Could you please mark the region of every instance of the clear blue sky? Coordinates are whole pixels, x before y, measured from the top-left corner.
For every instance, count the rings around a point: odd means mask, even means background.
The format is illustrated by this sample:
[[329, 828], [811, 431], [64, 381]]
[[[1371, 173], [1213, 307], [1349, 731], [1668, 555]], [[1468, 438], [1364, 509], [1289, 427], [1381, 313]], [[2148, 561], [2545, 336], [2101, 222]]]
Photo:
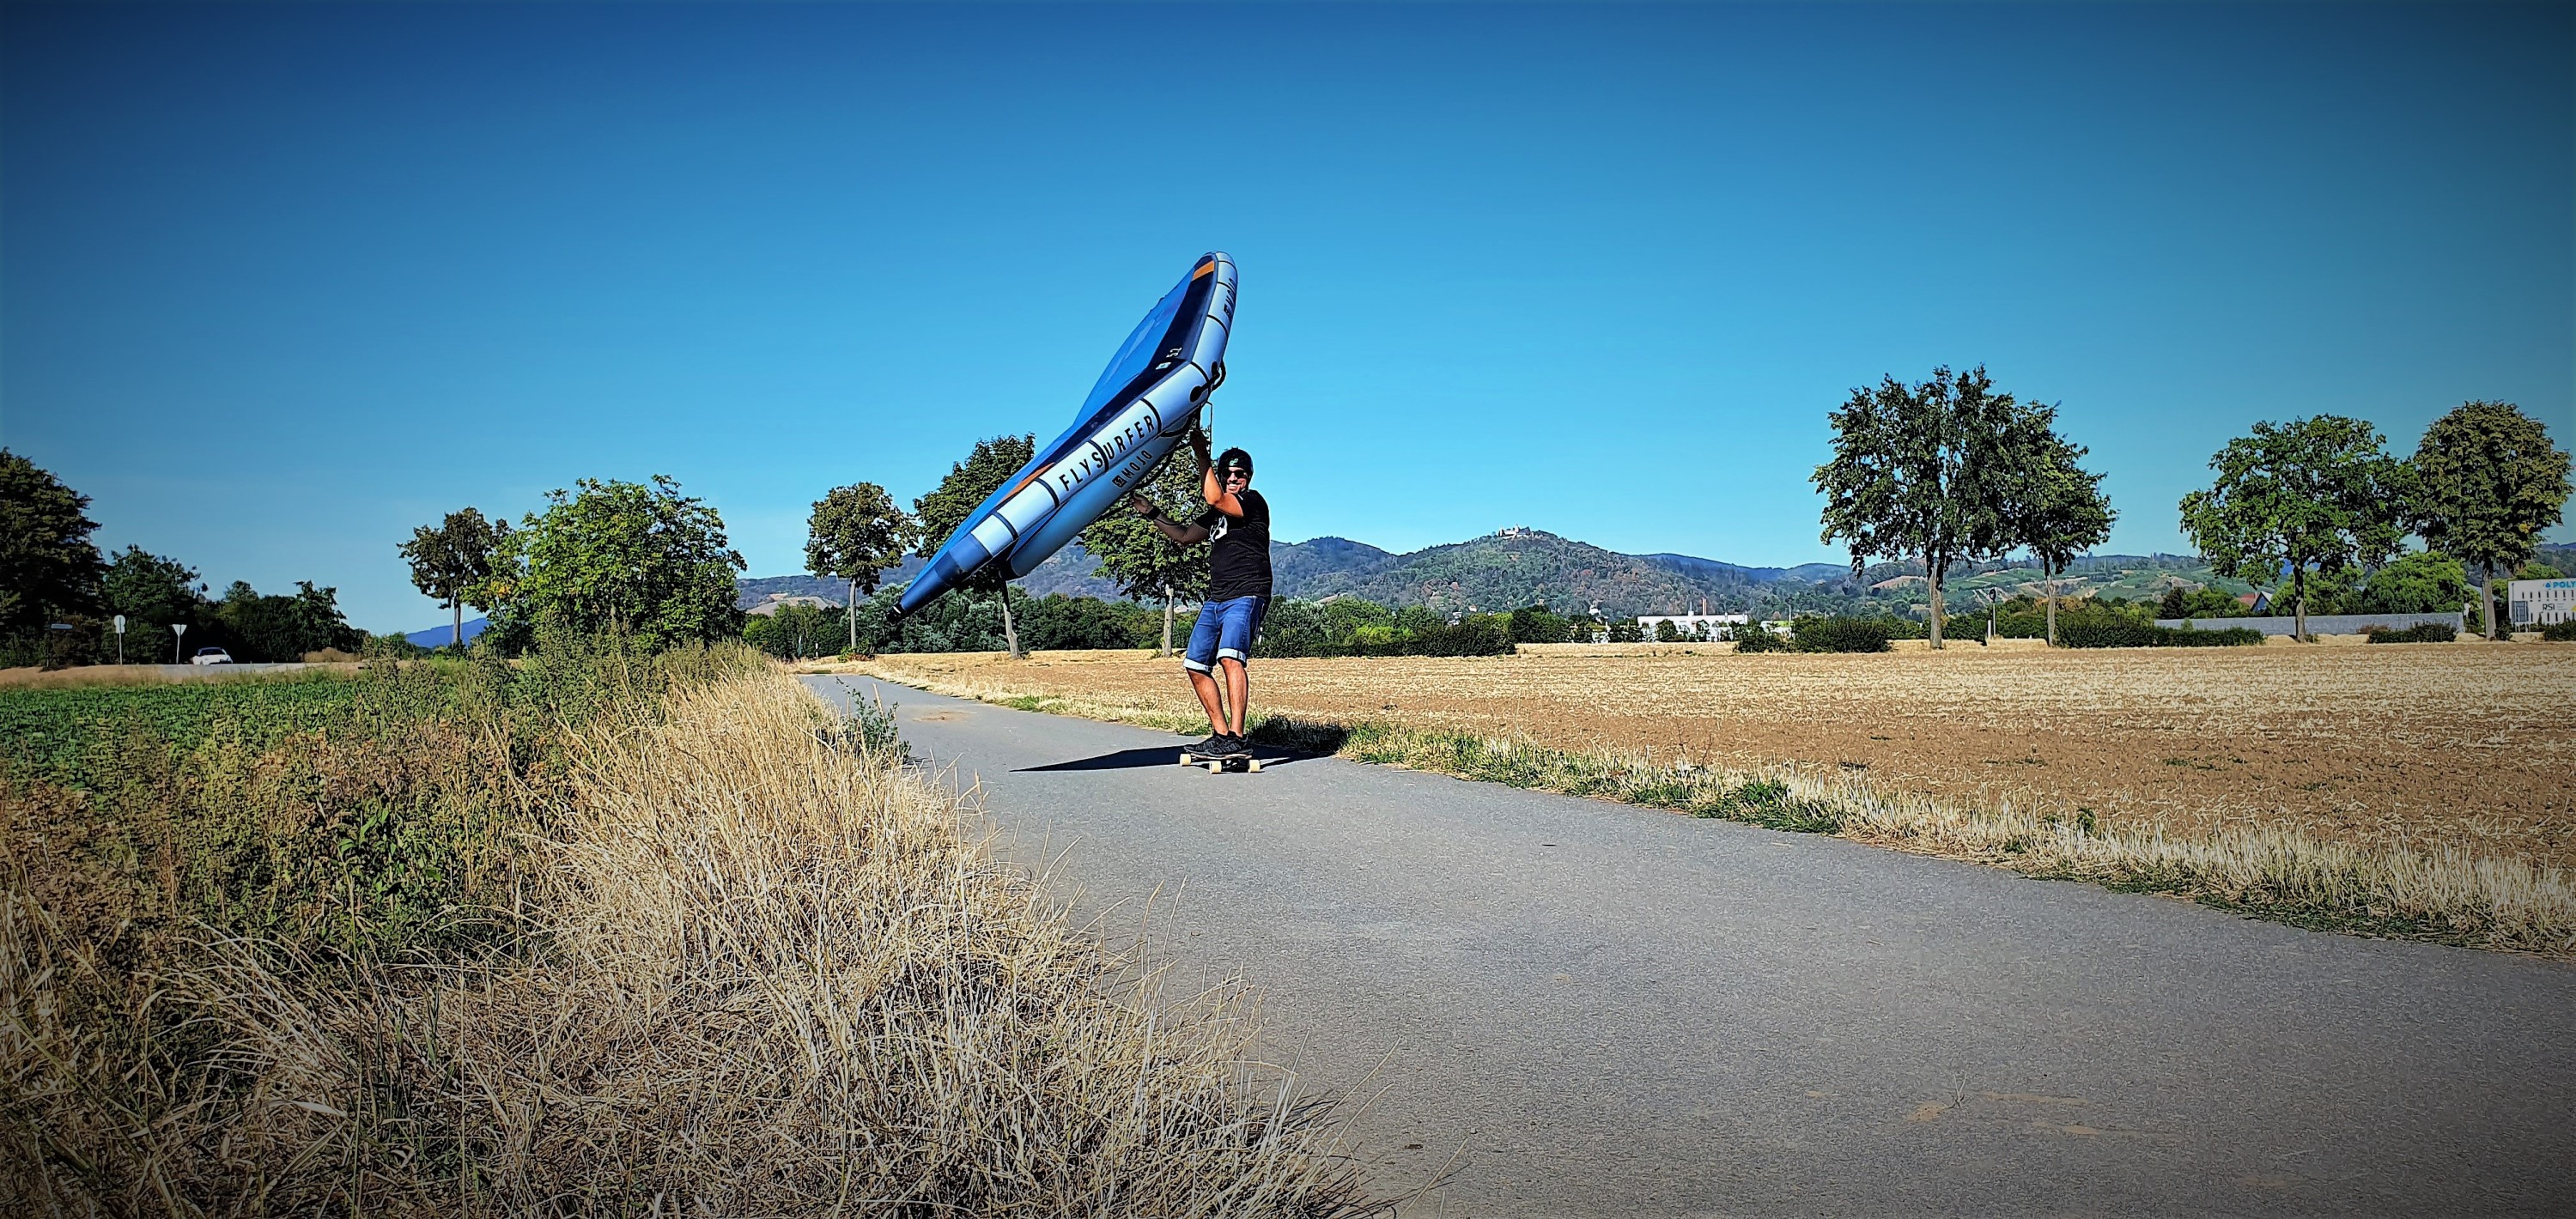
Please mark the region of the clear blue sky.
[[1807, 475], [1827, 450], [1825, 415], [1856, 384], [1984, 362], [2004, 389], [2060, 403], [2123, 514], [2110, 550], [2183, 550], [2174, 503], [2251, 422], [2328, 411], [2370, 418], [2406, 453], [2427, 421], [2469, 397], [2514, 400], [2576, 443], [2576, 24], [2562, 5], [1415, 6], [253, 5], [10, 6], [0, 26], [0, 440], [94, 496], [101, 541], [180, 556], [216, 583], [333, 583], [360, 626], [416, 629], [442, 620], [393, 551], [411, 528], [467, 503], [515, 517], [576, 478], [672, 475], [719, 507], [754, 575], [798, 570], [807, 505], [834, 484], [873, 479], [908, 501], [982, 434], [1060, 431], [1124, 333], [1202, 250], [1228, 250], [1242, 269], [1241, 317], [1216, 426], [1255, 453], [1284, 539], [1339, 533], [1400, 551], [1523, 522], [1610, 547], [1779, 565], [1826, 558]]

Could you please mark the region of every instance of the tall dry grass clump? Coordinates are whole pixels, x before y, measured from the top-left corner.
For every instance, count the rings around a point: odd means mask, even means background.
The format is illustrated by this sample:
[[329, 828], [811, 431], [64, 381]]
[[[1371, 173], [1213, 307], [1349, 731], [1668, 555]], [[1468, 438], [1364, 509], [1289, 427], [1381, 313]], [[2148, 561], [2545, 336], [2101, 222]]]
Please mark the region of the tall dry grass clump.
[[[236, 939], [212, 942], [197, 963], [145, 979], [114, 977], [70, 928], [20, 888], [0, 908], [0, 1060], [12, 1097], [1, 1175], [14, 1214], [366, 1214], [1343, 1215], [1372, 1211], [1323, 1105], [1243, 1059], [1252, 1033], [1240, 993], [1164, 994], [1160, 974], [1091, 940], [969, 839], [970, 811], [901, 766], [879, 723], [836, 724], [792, 681], [761, 671], [674, 691], [649, 715], [601, 717], [570, 744], [561, 805], [538, 823], [506, 944], [469, 959], [331, 964]], [[170, 1044], [138, 1048], [119, 1027], [74, 1016], [119, 1008], [184, 1013]]]

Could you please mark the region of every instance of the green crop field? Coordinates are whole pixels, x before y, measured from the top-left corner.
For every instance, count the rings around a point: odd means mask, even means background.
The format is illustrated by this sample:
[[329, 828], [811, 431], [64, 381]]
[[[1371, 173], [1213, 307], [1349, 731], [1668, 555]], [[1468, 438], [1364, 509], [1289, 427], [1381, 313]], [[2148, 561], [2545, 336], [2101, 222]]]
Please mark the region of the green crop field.
[[213, 733], [227, 732], [252, 745], [266, 746], [291, 733], [322, 730], [347, 719], [367, 690], [357, 681], [331, 677], [292, 681], [242, 681], [46, 689], [0, 689], [0, 766], [11, 776], [91, 791], [101, 785], [94, 752], [118, 737], [142, 734], [166, 747], [174, 756], [194, 751]]

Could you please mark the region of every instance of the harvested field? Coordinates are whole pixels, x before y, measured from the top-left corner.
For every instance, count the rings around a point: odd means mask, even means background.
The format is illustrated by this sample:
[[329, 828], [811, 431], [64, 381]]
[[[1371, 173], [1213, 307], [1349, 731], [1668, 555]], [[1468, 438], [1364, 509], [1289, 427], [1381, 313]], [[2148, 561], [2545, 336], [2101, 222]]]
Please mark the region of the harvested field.
[[[2576, 646], [2468, 644], [2163, 650], [1905, 652], [1876, 655], [1603, 655], [1566, 652], [1513, 657], [1268, 660], [1256, 663], [1254, 710], [1347, 722], [1364, 719], [1501, 736], [1569, 750], [1643, 751], [1654, 759], [1746, 767], [1782, 763], [1865, 778], [1875, 790], [1926, 794], [1966, 805], [2013, 804], [2051, 811], [2090, 810], [2103, 824], [2199, 839], [2224, 829], [2282, 829], [2368, 849], [2454, 850], [2563, 868], [2576, 864], [2576, 731]], [[1016, 664], [986, 653], [881, 656], [873, 668], [889, 675], [1197, 714], [1176, 663], [1130, 652], [1044, 653]]]

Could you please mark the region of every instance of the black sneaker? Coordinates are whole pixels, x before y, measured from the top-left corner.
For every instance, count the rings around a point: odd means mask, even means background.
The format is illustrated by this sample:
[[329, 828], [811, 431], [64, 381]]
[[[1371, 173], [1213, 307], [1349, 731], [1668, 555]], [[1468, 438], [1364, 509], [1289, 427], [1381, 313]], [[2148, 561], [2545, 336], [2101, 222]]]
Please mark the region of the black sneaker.
[[1231, 739], [1220, 733], [1185, 747], [1182, 751], [1196, 757], [1218, 757], [1231, 756]]
[[1230, 735], [1222, 738], [1219, 743], [1222, 747], [1215, 756], [1231, 758], [1248, 756], [1250, 752], [1248, 743], [1243, 737]]

